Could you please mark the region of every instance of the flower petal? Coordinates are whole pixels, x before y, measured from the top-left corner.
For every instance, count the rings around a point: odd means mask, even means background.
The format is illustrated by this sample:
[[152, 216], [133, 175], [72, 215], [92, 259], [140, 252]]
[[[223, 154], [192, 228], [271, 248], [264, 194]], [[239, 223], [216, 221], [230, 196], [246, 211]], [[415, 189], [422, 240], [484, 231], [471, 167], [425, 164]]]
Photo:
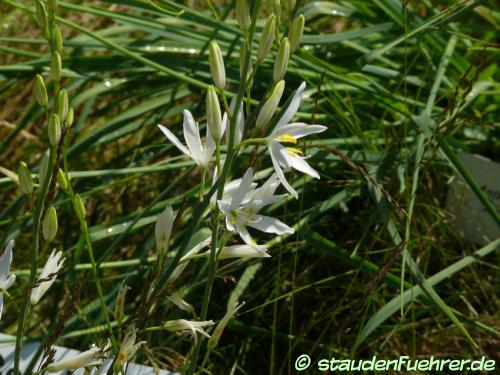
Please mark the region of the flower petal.
[[280, 155], [279, 150], [280, 149], [272, 147], [275, 145], [271, 144], [270, 151], [271, 158], [273, 166], [278, 177], [285, 188], [288, 191], [297, 199], [298, 199], [298, 194], [295, 190], [287, 181], [285, 177], [279, 161]]
[[14, 240], [10, 240], [7, 245], [5, 251], [0, 258], [0, 288], [7, 289], [11, 284], [7, 286], [3, 284], [8, 284], [9, 272], [12, 260], [12, 253], [15, 242]]
[[252, 186], [253, 178], [253, 172], [252, 168], [248, 168], [239, 185], [233, 194], [231, 202], [231, 208], [234, 209], [238, 207], [241, 203], [245, 197], [245, 196], [250, 190]]
[[207, 132], [205, 140], [205, 144], [203, 150], [203, 163], [202, 161], [203, 166], [207, 166], [209, 164], [213, 154], [216, 148], [216, 145], [214, 140], [207, 126], [206, 132]]
[[190, 111], [186, 110], [183, 111], [184, 117], [183, 125], [184, 137], [188, 147], [191, 153], [192, 157], [199, 165], [203, 160], [203, 151], [199, 132], [199, 128], [194, 119]]
[[261, 215], [255, 215], [255, 220], [249, 221], [247, 225], [254, 228], [267, 233], [273, 233], [279, 235], [287, 233], [291, 234], [294, 233], [294, 229], [290, 227], [281, 221], [275, 218], [269, 216]]
[[302, 83], [297, 90], [294, 95], [289, 105], [278, 121], [276, 126], [271, 135], [271, 136], [283, 126], [289, 123], [295, 115], [299, 107], [301, 102], [301, 98], [306, 86], [306, 82], [302, 82]]
[[231, 246], [227, 246], [223, 248], [219, 255], [219, 259], [234, 258], [234, 257], [239, 258], [243, 258], [266, 257], [271, 257], [262, 246], [257, 247], [246, 245], [233, 245]]
[[327, 127], [322, 125], [308, 125], [304, 123], [289, 123], [291, 124], [284, 125], [274, 132], [273, 138], [277, 138], [285, 135], [289, 135], [297, 139], [312, 134], [320, 133], [327, 129]]
[[190, 152], [169, 129], [159, 124], [157, 125], [167, 138], [182, 152], [186, 155], [190, 157], [192, 157]]

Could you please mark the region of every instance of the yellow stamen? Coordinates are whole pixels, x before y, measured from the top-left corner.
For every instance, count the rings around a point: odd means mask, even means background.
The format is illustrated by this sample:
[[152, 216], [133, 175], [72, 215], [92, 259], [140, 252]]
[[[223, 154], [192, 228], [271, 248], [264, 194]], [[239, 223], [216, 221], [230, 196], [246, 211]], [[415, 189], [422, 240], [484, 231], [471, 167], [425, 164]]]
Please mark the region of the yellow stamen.
[[297, 139], [291, 135], [285, 134], [280, 137], [280, 141], [286, 143], [290, 143], [295, 144], [297, 143]]
[[286, 149], [289, 154], [293, 157], [295, 157], [299, 155], [303, 155], [303, 152], [297, 148], [287, 147]]

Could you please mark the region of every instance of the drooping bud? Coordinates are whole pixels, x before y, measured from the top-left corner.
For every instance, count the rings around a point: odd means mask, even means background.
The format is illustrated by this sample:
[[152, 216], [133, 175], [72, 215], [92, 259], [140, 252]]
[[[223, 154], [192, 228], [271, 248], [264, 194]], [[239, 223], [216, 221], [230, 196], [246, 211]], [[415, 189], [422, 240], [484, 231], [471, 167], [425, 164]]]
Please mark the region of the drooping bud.
[[167, 206], [163, 212], [158, 216], [155, 225], [155, 236], [157, 249], [160, 251], [165, 251], [168, 247], [172, 230], [173, 224], [175, 218], [173, 210], [171, 206]]
[[57, 233], [58, 227], [58, 225], [57, 214], [55, 209], [52, 205], [47, 211], [46, 215], [43, 221], [43, 224], [42, 231], [44, 239], [49, 242], [53, 241]]
[[305, 19], [303, 15], [300, 15], [293, 20], [290, 30], [288, 34], [288, 37], [290, 45], [290, 53], [292, 53], [297, 50], [300, 45], [302, 39], [305, 22]]
[[68, 96], [67, 92], [64, 88], [59, 92], [58, 103], [58, 113], [60, 120], [61, 121], [65, 121], [67, 117], [69, 109]]
[[209, 48], [209, 63], [212, 76], [214, 82], [216, 87], [220, 89], [224, 89], [226, 81], [226, 79], [224, 63], [221, 51], [216, 41], [211, 41]]
[[39, 184], [42, 185], [43, 185], [48, 172], [49, 162], [49, 157], [48, 153], [45, 153], [42, 158], [40, 163], [39, 174], [38, 172]]
[[57, 181], [60, 188], [64, 191], [68, 191], [69, 189], [69, 184], [68, 180], [65, 175], [62, 169], [59, 169], [57, 175]]
[[264, 59], [272, 47], [275, 36], [276, 16], [272, 13], [268, 18], [262, 32], [261, 41], [260, 39], [259, 48], [257, 54], [257, 61], [260, 61]]
[[74, 118], [74, 111], [72, 107], [70, 107], [68, 111], [68, 113], [65, 121], [65, 125], [68, 127], [69, 127], [73, 124]]
[[84, 219], [86, 216], [86, 211], [84, 203], [80, 195], [76, 193], [75, 198], [75, 210], [79, 218]]
[[58, 144], [61, 137], [61, 126], [59, 116], [56, 114], [52, 114], [49, 120], [48, 129], [48, 134], [49, 140], [51, 145], [54, 146]]
[[262, 128], [268, 124], [275, 112], [278, 106], [283, 93], [285, 84], [284, 80], [280, 80], [276, 85], [272, 93], [262, 107], [258, 115], [256, 122], [256, 128]]
[[44, 107], [48, 105], [48, 96], [45, 84], [43, 79], [41, 75], [37, 74], [35, 78], [35, 97], [39, 105]]
[[60, 54], [62, 50], [63, 42], [62, 36], [60, 28], [56, 25], [53, 25], [53, 29], [54, 45], [54, 49]]
[[288, 66], [288, 62], [290, 54], [290, 47], [288, 39], [286, 37], [282, 39], [274, 65], [273, 76], [274, 82], [280, 81], [284, 76], [286, 72]]
[[213, 85], [210, 85], [207, 92], [206, 102], [207, 125], [213, 139], [218, 143], [222, 137], [222, 122], [220, 106], [217, 94], [215, 89]]
[[46, 30], [45, 29], [47, 25], [47, 15], [45, 7], [42, 1], [38, 0], [36, 6], [36, 19], [37, 23], [42, 30]]
[[33, 182], [31, 176], [31, 175], [27, 166], [22, 160], [19, 164], [18, 171], [18, 175], [19, 185], [22, 193], [28, 195], [30, 195], [33, 191]]
[[51, 12], [56, 12], [58, 7], [58, 0], [48, 0], [48, 4], [49, 10], [53, 11]]
[[57, 51], [53, 53], [51, 63], [51, 69], [54, 79], [58, 81], [61, 79], [62, 73], [62, 66], [61, 57], [60, 55]]
[[250, 13], [250, 12], [247, 0], [236, 0], [235, 10], [236, 14], [236, 17], [241, 29], [245, 32], [249, 27], [251, 22]]

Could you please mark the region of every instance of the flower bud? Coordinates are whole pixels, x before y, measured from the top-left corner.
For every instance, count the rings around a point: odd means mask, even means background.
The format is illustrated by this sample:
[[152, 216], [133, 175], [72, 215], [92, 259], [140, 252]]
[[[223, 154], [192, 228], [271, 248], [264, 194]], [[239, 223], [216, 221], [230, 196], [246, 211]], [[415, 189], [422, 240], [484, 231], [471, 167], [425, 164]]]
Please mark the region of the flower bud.
[[168, 247], [175, 217], [173, 210], [171, 206], [167, 206], [163, 212], [158, 216], [155, 225], [155, 236], [157, 249], [160, 251], [165, 251]]
[[130, 291], [130, 287], [129, 287], [124, 283], [126, 282], [122, 282], [118, 291], [115, 303], [114, 316], [116, 321], [120, 324], [124, 321], [123, 320], [125, 316], [125, 309], [124, 309], [126, 294], [129, 289]]
[[69, 184], [68, 180], [65, 175], [62, 169], [59, 169], [57, 175], [57, 181], [60, 188], [64, 191], [68, 191], [69, 189]]
[[268, 124], [275, 112], [278, 106], [283, 93], [285, 84], [284, 80], [280, 80], [276, 85], [272, 93], [262, 107], [258, 115], [256, 122], [256, 128], [262, 128]]
[[[239, 67], [240, 69], [240, 78], [243, 79], [243, 73], [245, 61], [245, 54], [244, 52], [246, 48], [246, 42], [243, 40], [241, 44], [240, 51]], [[248, 68], [247, 73], [247, 75], [246, 80], [247, 78], [247, 81], [251, 74], [253, 68], [252, 67], [251, 59], [250, 59]]]
[[210, 85], [207, 92], [206, 101], [207, 125], [210, 133], [213, 139], [218, 143], [222, 137], [222, 123], [220, 106], [217, 94], [215, 89], [213, 85]]
[[56, 12], [58, 7], [58, 0], [48, 0], [48, 4], [49, 10], [53, 11], [51, 12]]
[[31, 176], [31, 175], [27, 166], [25, 163], [21, 161], [18, 168], [18, 175], [19, 185], [21, 190], [23, 194], [30, 195], [33, 191], [33, 182]]
[[52, 205], [47, 211], [43, 223], [42, 231], [44, 239], [49, 242], [53, 241], [57, 233], [58, 227], [58, 225], [57, 214], [55, 209]]
[[272, 47], [275, 35], [276, 17], [273, 13], [268, 18], [262, 32], [261, 39], [259, 44], [259, 48], [257, 54], [257, 61], [260, 61], [264, 59]]
[[68, 113], [65, 121], [65, 125], [68, 127], [69, 127], [73, 124], [74, 118], [74, 111], [72, 107], [70, 107], [68, 111]]
[[287, 69], [290, 52], [290, 47], [288, 39], [286, 37], [282, 39], [274, 65], [273, 76], [274, 82], [277, 82], [283, 78], [285, 74]]
[[61, 137], [61, 126], [59, 116], [56, 114], [52, 114], [49, 120], [48, 129], [48, 134], [49, 140], [51, 145], [54, 146], [58, 144]]
[[47, 15], [45, 7], [42, 1], [38, 0], [36, 6], [36, 19], [37, 23], [42, 30], [46, 29], [47, 23]]
[[41, 75], [37, 74], [35, 78], [35, 97], [39, 105], [44, 107], [48, 105], [48, 96], [45, 84], [43, 79]]
[[281, 16], [281, 9], [280, 0], [271, 0], [272, 2], [272, 8], [273, 12], [276, 16], [278, 21], [280, 20]]
[[60, 28], [56, 25], [53, 25], [53, 29], [54, 45], [54, 49], [60, 54], [62, 50], [63, 41], [61, 32]]
[[61, 79], [62, 73], [62, 66], [61, 57], [60, 55], [57, 51], [53, 53], [51, 63], [51, 69], [54, 79], [58, 81]]
[[61, 121], [65, 121], [68, 115], [69, 108], [67, 91], [64, 89], [59, 92], [58, 103], [58, 114]]
[[251, 22], [250, 13], [250, 12], [247, 0], [236, 0], [236, 8], [235, 6], [236, 17], [241, 29], [245, 32], [249, 27]]
[[75, 198], [75, 203], [74, 201], [75, 210], [79, 218], [84, 219], [86, 216], [86, 211], [84, 203], [80, 195], [76, 193]]
[[49, 166], [49, 155], [46, 153], [45, 152], [41, 160], [39, 170], [38, 177], [40, 186], [41, 184], [42, 186], [44, 182], [46, 177], [47, 177], [47, 174]]
[[218, 45], [215, 41], [211, 41], [209, 48], [209, 63], [212, 76], [214, 82], [217, 88], [224, 89], [226, 80], [225, 70], [224, 63], [221, 51]]
[[297, 50], [300, 45], [302, 39], [305, 21], [304, 15], [300, 15], [293, 20], [291, 27], [288, 34], [288, 37], [290, 45], [290, 53], [292, 53]]

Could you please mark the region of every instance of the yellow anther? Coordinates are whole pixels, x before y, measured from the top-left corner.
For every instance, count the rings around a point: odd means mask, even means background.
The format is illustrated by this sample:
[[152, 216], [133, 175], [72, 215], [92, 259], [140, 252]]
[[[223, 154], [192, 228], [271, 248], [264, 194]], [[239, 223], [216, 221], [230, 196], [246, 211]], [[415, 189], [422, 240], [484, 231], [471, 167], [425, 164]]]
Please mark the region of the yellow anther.
[[284, 143], [290, 143], [295, 144], [297, 143], [297, 139], [291, 135], [285, 134], [280, 137], [280, 141]]
[[289, 154], [290, 155], [294, 157], [299, 155], [303, 155], [303, 152], [297, 148], [287, 147], [286, 149]]

